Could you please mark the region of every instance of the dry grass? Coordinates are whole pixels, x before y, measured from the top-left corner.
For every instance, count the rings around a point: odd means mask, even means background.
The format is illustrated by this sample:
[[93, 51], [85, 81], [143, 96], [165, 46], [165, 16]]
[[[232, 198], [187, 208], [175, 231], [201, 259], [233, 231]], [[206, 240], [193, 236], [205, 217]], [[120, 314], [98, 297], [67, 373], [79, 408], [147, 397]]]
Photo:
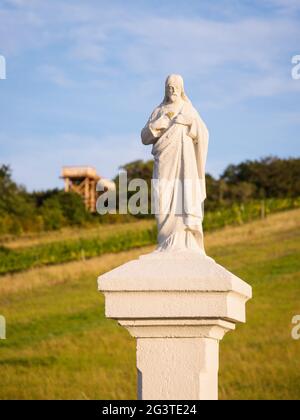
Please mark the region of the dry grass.
[[207, 249], [216, 246], [234, 245], [243, 242], [251, 241], [262, 237], [260, 236], [268, 237], [284, 230], [288, 230], [299, 229], [300, 223], [300, 209], [274, 214], [265, 219], [248, 223], [240, 226], [232, 227], [225, 227], [224, 229], [206, 234], [205, 238], [205, 242]]
[[18, 292], [29, 291], [41, 286], [52, 286], [63, 283], [72, 283], [74, 279], [85, 275], [88, 276], [96, 276], [100, 273], [111, 270], [117, 265], [124, 263], [134, 258], [138, 258], [141, 254], [151, 252], [155, 247], [150, 246], [123, 252], [116, 254], [109, 254], [88, 260], [80, 261], [76, 261], [64, 264], [43, 267], [29, 270], [25, 273], [9, 274], [1, 277], [0, 282], [0, 296], [18, 293]]
[[[83, 261], [76, 261], [63, 264], [38, 268], [29, 270], [25, 273], [9, 274], [1, 277], [0, 286], [0, 296], [7, 292], [15, 293], [21, 290], [29, 290], [40, 285], [51, 285], [72, 280], [74, 276], [78, 277], [84, 274], [90, 275], [104, 271], [108, 271], [114, 267], [145, 253], [150, 252], [154, 249], [154, 246], [141, 248], [115, 254], [107, 254], [103, 256]], [[213, 248], [237, 244], [241, 242], [254, 241], [264, 236], [266, 238], [284, 230], [295, 230], [299, 229], [300, 223], [300, 210], [297, 209], [273, 215], [266, 219], [249, 223], [241, 226], [231, 227], [227, 227], [219, 231], [205, 234], [205, 244], [208, 251]], [[145, 222], [137, 222], [137, 226], [142, 229], [151, 226], [152, 222], [147, 221]], [[112, 232], [113, 226], [107, 226], [104, 231], [108, 235]], [[83, 235], [88, 235], [95, 230], [88, 231], [83, 230]], [[16, 240], [13, 246], [20, 246], [20, 242]], [[73, 235], [80, 235], [73, 230], [69, 233]], [[128, 226], [132, 224], [124, 224], [124, 232]], [[119, 230], [120, 226], [116, 224], [116, 229]], [[50, 240], [48, 237], [49, 242], [53, 240], [52, 236]], [[26, 246], [24, 241], [22, 246]]]

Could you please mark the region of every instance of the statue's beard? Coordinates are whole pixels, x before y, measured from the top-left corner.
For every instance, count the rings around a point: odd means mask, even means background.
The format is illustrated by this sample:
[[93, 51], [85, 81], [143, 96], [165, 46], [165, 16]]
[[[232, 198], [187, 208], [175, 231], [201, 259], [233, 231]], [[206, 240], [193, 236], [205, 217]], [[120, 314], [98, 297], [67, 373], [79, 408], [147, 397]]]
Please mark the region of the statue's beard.
[[177, 101], [178, 99], [178, 95], [177, 94], [173, 94], [169, 96], [169, 101], [173, 103]]

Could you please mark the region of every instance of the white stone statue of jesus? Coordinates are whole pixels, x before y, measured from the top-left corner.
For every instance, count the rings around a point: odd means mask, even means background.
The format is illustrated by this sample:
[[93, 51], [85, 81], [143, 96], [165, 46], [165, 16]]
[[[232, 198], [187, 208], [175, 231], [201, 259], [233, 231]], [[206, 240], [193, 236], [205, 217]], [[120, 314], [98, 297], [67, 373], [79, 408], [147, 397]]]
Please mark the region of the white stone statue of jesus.
[[152, 113], [141, 134], [143, 145], [153, 144], [152, 153], [154, 157], [153, 185], [155, 185], [156, 216], [158, 227], [158, 246], [157, 251], [177, 251], [186, 250], [195, 251], [205, 255], [202, 224], [204, 215], [204, 201], [206, 197], [205, 178], [205, 169], [209, 135], [206, 126], [185, 93], [182, 76], [173, 74], [167, 77], [165, 84], [165, 96], [163, 101]]

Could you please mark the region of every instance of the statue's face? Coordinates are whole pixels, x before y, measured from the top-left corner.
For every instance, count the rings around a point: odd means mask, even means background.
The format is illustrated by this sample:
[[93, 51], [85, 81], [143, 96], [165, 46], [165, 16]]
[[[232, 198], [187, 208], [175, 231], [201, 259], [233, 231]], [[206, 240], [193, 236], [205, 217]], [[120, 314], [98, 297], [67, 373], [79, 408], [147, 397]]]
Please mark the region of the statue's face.
[[166, 88], [166, 94], [169, 102], [176, 102], [181, 96], [181, 90], [182, 90], [180, 82], [174, 78], [170, 78], [167, 83]]

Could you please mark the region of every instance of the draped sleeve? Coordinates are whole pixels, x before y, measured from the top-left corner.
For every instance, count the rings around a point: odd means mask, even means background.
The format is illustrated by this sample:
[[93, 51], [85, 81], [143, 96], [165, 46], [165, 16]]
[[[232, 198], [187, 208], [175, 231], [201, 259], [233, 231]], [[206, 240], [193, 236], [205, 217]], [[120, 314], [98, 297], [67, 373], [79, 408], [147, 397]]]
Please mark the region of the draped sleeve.
[[148, 121], [143, 129], [142, 128], [141, 135], [142, 143], [145, 145], [149, 145], [155, 143], [155, 142], [160, 136], [160, 131], [153, 128], [152, 129], [152, 124], [157, 118], [161, 107], [157, 107], [152, 113]]
[[192, 134], [194, 137], [194, 145], [196, 157], [198, 171], [198, 175], [201, 182], [202, 190], [202, 201], [204, 201], [206, 197], [205, 171], [208, 150], [209, 134], [208, 130], [204, 122], [198, 113], [195, 110], [196, 116], [191, 127]]
[[188, 131], [187, 135], [193, 139], [196, 159], [197, 164], [198, 176], [200, 181], [201, 187], [201, 201], [204, 201], [206, 197], [205, 172], [208, 148], [209, 137], [209, 133], [207, 127], [202, 119], [199, 114], [191, 104], [186, 108], [188, 115], [192, 116], [192, 123]]

